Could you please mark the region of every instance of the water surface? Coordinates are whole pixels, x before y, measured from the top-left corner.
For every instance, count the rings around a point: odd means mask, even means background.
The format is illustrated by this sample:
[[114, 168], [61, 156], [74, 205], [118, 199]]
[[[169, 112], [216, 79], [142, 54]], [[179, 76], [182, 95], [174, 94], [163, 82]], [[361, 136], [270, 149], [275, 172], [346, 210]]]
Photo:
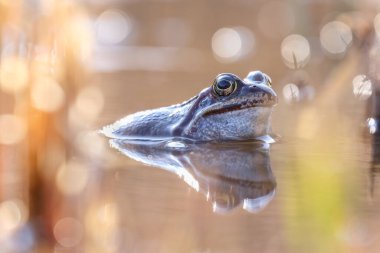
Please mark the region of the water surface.
[[[350, 89], [342, 88], [333, 99], [319, 98], [313, 102], [297, 105], [286, 105], [281, 100], [273, 115], [273, 131], [281, 137], [276, 142], [267, 147], [263, 151], [256, 147], [220, 147], [216, 148], [174, 146], [169, 153], [148, 148], [142, 149], [119, 147], [119, 151], [109, 148], [109, 152], [117, 156], [117, 165], [107, 172], [108, 184], [111, 189], [120, 214], [120, 223], [117, 227], [122, 235], [124, 248], [140, 252], [153, 251], [165, 252], [304, 252], [312, 247], [315, 252], [345, 252], [349, 249], [360, 249], [366, 252], [373, 252], [380, 243], [378, 217], [379, 208], [377, 178], [378, 142], [374, 141], [365, 126], [366, 112], [366, 101], [355, 100]], [[184, 86], [171, 86], [170, 93], [181, 87], [178, 94], [157, 93], [151, 104], [135, 104], [131, 98], [126, 102], [117, 101], [109, 106], [115, 110], [110, 115], [120, 114], [181, 101]], [[251, 210], [244, 205], [244, 198], [256, 199]], [[134, 94], [145, 94], [135, 86]]]

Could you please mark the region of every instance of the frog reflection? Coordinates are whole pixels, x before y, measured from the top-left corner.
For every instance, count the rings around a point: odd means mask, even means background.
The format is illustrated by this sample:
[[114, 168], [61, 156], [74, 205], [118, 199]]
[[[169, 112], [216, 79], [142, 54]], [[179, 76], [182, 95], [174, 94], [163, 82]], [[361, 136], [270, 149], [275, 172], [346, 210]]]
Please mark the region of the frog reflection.
[[240, 206], [248, 212], [257, 212], [263, 209], [272, 199], [275, 193], [276, 183], [271, 171], [269, 155], [269, 144], [247, 143], [202, 144], [198, 145], [174, 141], [168, 142], [164, 141], [148, 142], [135, 142], [119, 140], [109, 140], [112, 147], [117, 149], [125, 155], [142, 163], [160, 168], [169, 171], [178, 175], [189, 185], [197, 191], [203, 193], [212, 204], [214, 212], [224, 213], [232, 210]]

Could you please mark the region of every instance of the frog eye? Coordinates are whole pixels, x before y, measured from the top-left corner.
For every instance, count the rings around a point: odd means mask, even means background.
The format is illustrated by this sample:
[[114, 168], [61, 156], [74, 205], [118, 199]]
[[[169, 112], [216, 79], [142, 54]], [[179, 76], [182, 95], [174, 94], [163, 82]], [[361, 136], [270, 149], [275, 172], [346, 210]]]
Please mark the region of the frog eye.
[[249, 79], [251, 81], [261, 83], [265, 81], [265, 77], [263, 73], [260, 71], [253, 71], [248, 74], [247, 79]]
[[252, 82], [257, 83], [263, 83], [270, 87], [271, 87], [272, 82], [269, 76], [265, 74], [260, 71], [251, 71], [246, 78], [247, 79]]
[[233, 76], [225, 74], [220, 74], [222, 75], [217, 76], [213, 84], [213, 89], [216, 94], [220, 96], [227, 96], [234, 92], [234, 91], [236, 88], [237, 87], [236, 80]]
[[272, 82], [271, 78], [267, 75], [265, 75], [266, 81], [266, 85], [270, 87], [272, 86]]

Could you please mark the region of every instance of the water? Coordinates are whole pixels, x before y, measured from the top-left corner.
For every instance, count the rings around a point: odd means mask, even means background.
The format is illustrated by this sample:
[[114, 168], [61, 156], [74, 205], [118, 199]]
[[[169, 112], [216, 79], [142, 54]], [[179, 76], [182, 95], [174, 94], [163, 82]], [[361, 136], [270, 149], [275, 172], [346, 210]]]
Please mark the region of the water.
[[[107, 149], [116, 159], [111, 168], [106, 168], [100, 192], [108, 192], [107, 197], [116, 205], [119, 221], [113, 228], [118, 234], [117, 246], [134, 252], [316, 252], [346, 252], [350, 250], [360, 250], [364, 252], [375, 252], [380, 245], [379, 229], [378, 151], [380, 147], [374, 136], [369, 134], [366, 125], [366, 101], [356, 100], [349, 87], [337, 84], [328, 88], [312, 102], [288, 105], [281, 100], [273, 115], [273, 130], [279, 137], [275, 143], [263, 147], [235, 144], [219, 146], [215, 144], [189, 145], [179, 142], [156, 142], [149, 145], [138, 143], [131, 145], [124, 143], [112, 143], [119, 150]], [[170, 86], [169, 82], [164, 92], [156, 92], [154, 100], [145, 104], [138, 104], [130, 96], [128, 102], [121, 98], [108, 105], [112, 110], [103, 121], [108, 123], [130, 112], [177, 103], [185, 99], [183, 86]], [[129, 93], [145, 96], [144, 91], [135, 86]], [[188, 97], [195, 93], [188, 90]]]
[[[275, 144], [268, 150], [260, 150], [250, 147], [228, 147], [223, 150], [203, 147], [198, 150], [175, 150], [168, 153], [155, 151], [150, 148], [140, 150], [128, 155], [147, 164], [165, 168], [167, 171], [133, 162], [125, 157], [125, 166], [116, 170], [113, 185], [121, 215], [121, 222], [119, 226], [129, 231], [123, 235], [134, 243], [125, 245], [126, 248], [136, 247], [136, 252], [147, 252], [158, 247], [164, 252], [257, 252], [293, 252], [313, 244], [316, 252], [325, 248], [329, 251], [338, 247], [374, 247], [378, 242], [377, 232], [378, 206], [376, 184], [372, 194], [369, 180], [371, 172], [369, 168], [350, 168], [349, 163], [371, 165], [361, 160], [363, 156], [353, 155], [344, 161], [325, 161], [343, 155], [336, 149], [337, 153], [325, 152], [303, 151], [308, 145], [293, 142]], [[332, 163], [338, 167], [326, 167]]]

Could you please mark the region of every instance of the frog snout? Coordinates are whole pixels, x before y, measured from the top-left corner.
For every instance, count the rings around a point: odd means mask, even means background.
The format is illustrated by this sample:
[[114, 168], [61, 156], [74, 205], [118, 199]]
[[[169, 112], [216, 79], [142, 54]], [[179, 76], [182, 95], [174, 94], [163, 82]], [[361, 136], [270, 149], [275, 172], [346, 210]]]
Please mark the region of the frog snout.
[[278, 99], [277, 95], [274, 91], [274, 90], [267, 86], [257, 84], [256, 84], [249, 85], [248, 90], [248, 91], [250, 94], [254, 94], [254, 96], [263, 97], [265, 97], [268, 102], [273, 105], [277, 104], [278, 103]]
[[273, 92], [269, 92], [271, 93], [265, 93], [265, 94], [267, 98], [268, 103], [272, 105], [276, 105], [278, 103], [278, 99], [277, 95]]
[[269, 94], [268, 96], [268, 100], [274, 105], [276, 105], [278, 102], [278, 98], [276, 94], [275, 93], [273, 94]]

